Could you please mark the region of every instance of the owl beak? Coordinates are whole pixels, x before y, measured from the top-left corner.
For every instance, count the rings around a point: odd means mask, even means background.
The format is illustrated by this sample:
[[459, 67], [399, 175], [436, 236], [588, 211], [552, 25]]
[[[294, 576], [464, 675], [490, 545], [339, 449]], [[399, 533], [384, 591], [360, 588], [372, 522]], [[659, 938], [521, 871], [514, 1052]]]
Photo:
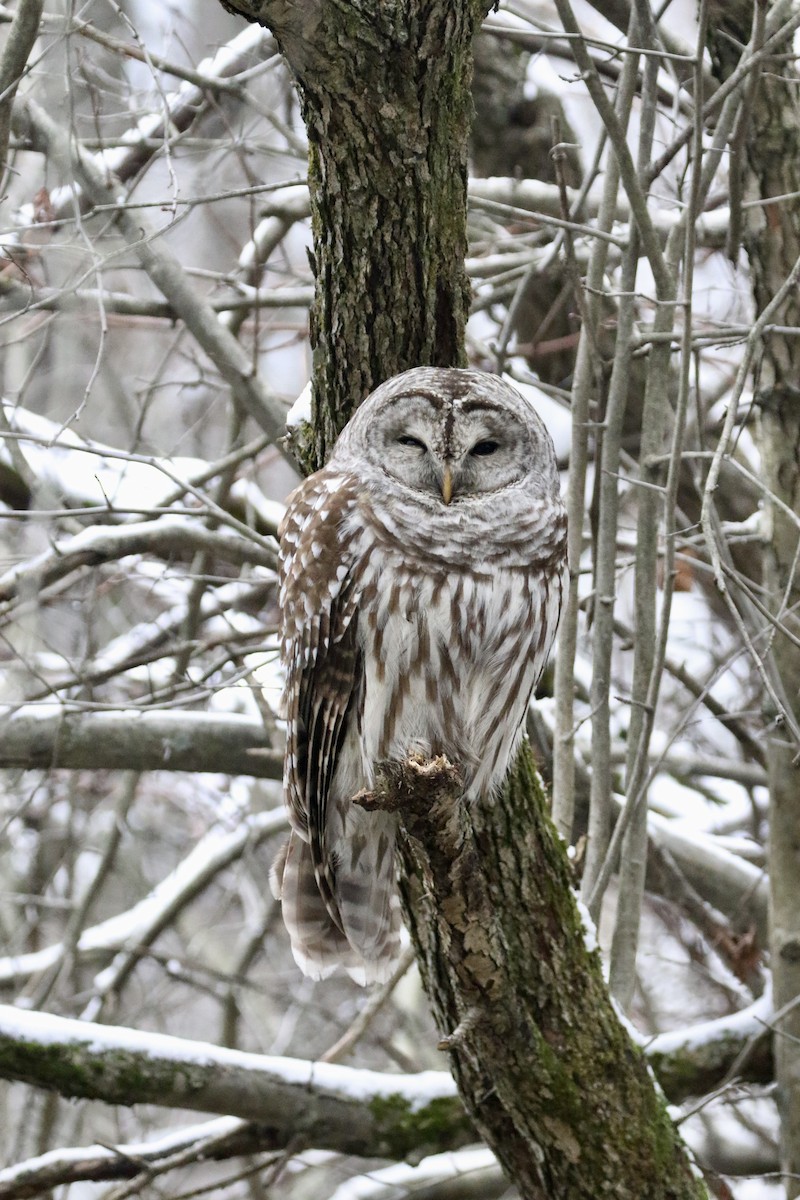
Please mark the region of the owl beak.
[[441, 491], [445, 504], [450, 504], [453, 490], [453, 481], [451, 469], [445, 465], [441, 481]]

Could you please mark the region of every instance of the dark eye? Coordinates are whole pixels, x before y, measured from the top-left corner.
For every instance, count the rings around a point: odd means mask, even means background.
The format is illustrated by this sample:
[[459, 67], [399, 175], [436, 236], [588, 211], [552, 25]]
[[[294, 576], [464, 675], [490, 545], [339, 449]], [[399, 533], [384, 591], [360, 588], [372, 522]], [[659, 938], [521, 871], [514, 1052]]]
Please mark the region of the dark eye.
[[492, 440], [484, 440], [475, 444], [469, 453], [475, 456], [488, 456], [494, 454], [499, 448], [499, 443]]
[[426, 448], [425, 444], [419, 439], [410, 435], [401, 435], [396, 439], [398, 443], [404, 446], [414, 447], [418, 449], [425, 450]]

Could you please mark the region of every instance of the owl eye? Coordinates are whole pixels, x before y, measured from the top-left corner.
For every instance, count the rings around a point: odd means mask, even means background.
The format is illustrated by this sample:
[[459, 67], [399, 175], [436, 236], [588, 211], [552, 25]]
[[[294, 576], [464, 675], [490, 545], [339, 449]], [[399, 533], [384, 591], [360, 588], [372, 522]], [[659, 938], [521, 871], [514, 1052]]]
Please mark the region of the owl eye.
[[493, 455], [499, 448], [499, 443], [492, 440], [483, 440], [475, 444], [470, 452], [471, 455], [483, 457]]
[[424, 442], [417, 438], [410, 435], [401, 435], [396, 439], [398, 443], [404, 446], [414, 447], [418, 449], [425, 450], [427, 449]]

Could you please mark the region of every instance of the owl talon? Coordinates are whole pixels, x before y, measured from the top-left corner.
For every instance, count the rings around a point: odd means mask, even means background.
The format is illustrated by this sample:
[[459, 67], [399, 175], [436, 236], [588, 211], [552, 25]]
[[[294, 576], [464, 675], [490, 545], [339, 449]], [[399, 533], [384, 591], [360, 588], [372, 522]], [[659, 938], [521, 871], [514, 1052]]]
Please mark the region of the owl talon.
[[377, 811], [380, 807], [379, 794], [372, 790], [368, 789], [362, 789], [352, 796], [352, 802], [367, 811]]
[[374, 790], [363, 789], [355, 794], [352, 798], [352, 802], [368, 812], [395, 812], [403, 806], [403, 797], [394, 791], [380, 787]]
[[443, 755], [427, 758], [417, 753], [413, 753], [401, 762], [388, 762], [380, 765], [379, 772], [382, 788], [398, 800], [395, 807], [404, 811], [429, 811], [431, 804], [438, 801], [454, 801], [464, 791], [464, 781], [461, 771]]

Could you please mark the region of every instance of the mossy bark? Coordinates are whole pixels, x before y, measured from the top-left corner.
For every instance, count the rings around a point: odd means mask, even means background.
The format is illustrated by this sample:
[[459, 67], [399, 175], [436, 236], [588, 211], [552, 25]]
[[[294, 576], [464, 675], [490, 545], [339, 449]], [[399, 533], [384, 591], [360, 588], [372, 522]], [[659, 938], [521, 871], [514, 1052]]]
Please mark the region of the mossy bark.
[[[741, 238], [748, 255], [756, 311], [760, 314], [778, 293], [800, 257], [800, 81], [790, 37], [773, 60], [763, 63], [749, 103], [731, 170], [740, 183], [731, 193], [752, 201], [783, 197], [779, 203], [755, 204], [732, 216], [741, 218]], [[800, 723], [800, 578], [798, 574], [800, 489], [800, 339], [770, 327], [762, 339], [756, 391], [763, 482], [778, 502], [766, 505], [769, 518], [763, 556], [763, 576], [769, 604], [779, 622], [771, 636], [771, 668], [795, 721]], [[781, 1128], [781, 1164], [787, 1179], [787, 1196], [800, 1196], [800, 1009], [796, 1002], [800, 992], [800, 744], [778, 712], [768, 711], [771, 732], [769, 749], [771, 941], [774, 1003], [777, 1011], [786, 1010], [775, 1029], [774, 1050]], [[722, 4], [715, 0], [709, 24], [711, 60], [721, 81], [738, 65], [738, 47], [747, 44], [752, 32], [754, 6], [741, 0]], [[795, 285], [772, 320], [779, 327], [800, 327], [800, 295]]]
[[0, 1077], [56, 1090], [63, 1096], [99, 1099], [114, 1105], [150, 1104], [236, 1116], [255, 1123], [253, 1131], [262, 1147], [284, 1148], [297, 1141], [347, 1154], [398, 1159], [457, 1148], [474, 1139], [474, 1132], [457, 1096], [430, 1093], [425, 1101], [394, 1088], [397, 1077], [307, 1064], [305, 1070], [297, 1060], [247, 1054], [165, 1035], [139, 1033], [0, 1005]]
[[603, 979], [598, 949], [590, 947], [576, 902], [564, 847], [550, 820], [528, 746], [524, 746], [503, 794], [492, 806], [468, 807], [448, 795], [421, 796], [403, 808], [404, 835], [401, 844], [404, 907], [426, 986], [461, 1095], [474, 1122], [526, 1200], [602, 1200], [661, 1200], [705, 1196], [705, 1189], [692, 1170], [643, 1055], [618, 1019]]

